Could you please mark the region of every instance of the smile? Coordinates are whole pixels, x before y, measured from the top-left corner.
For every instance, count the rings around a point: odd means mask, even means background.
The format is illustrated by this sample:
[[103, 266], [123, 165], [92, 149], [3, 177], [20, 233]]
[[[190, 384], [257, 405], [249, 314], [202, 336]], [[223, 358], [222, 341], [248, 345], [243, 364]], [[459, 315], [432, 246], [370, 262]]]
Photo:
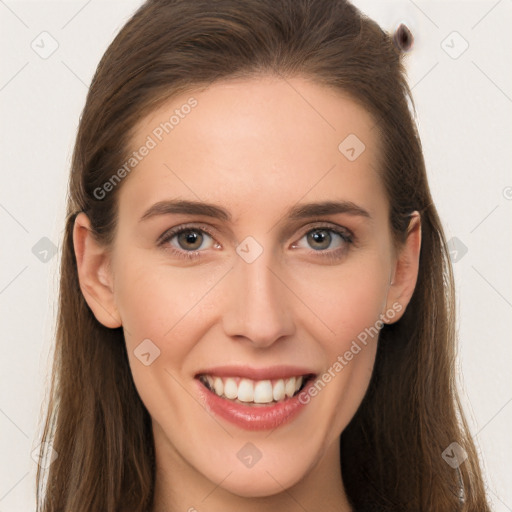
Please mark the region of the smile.
[[314, 385], [316, 374], [304, 369], [288, 367], [276, 367], [264, 369], [253, 369], [246, 367], [221, 367], [213, 369], [203, 370], [194, 376], [197, 383], [199, 399], [204, 404], [205, 408], [218, 417], [246, 430], [265, 430], [274, 429], [292, 421], [305, 408], [314, 406], [308, 405], [310, 401], [300, 400], [301, 393], [308, 393], [308, 388]]
[[218, 396], [238, 403], [251, 404], [273, 404], [284, 401], [287, 398], [291, 398], [301, 391], [310, 375], [293, 376], [288, 378], [258, 380], [236, 377], [222, 377], [205, 374], [201, 374], [198, 378], [207, 388]]

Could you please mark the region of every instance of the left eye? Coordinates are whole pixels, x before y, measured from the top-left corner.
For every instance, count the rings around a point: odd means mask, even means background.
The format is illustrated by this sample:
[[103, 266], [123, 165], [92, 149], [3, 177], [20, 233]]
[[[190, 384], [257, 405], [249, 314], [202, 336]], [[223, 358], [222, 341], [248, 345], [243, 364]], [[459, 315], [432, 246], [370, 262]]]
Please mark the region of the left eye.
[[[342, 247], [346, 244], [352, 242], [349, 235], [332, 229], [324, 228], [315, 228], [304, 235], [299, 241], [306, 240], [310, 247], [317, 251], [322, 251], [328, 249], [337, 249]], [[332, 241], [337, 241], [338, 243], [336, 247], [331, 247]], [[293, 246], [297, 247], [298, 245]]]

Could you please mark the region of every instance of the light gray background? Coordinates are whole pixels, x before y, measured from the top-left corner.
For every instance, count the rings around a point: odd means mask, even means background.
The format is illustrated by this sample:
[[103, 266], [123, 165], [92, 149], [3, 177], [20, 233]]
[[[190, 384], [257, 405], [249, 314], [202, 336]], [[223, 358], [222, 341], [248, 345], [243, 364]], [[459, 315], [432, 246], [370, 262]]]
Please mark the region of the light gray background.
[[[449, 238], [457, 237], [454, 267], [458, 292], [459, 372], [462, 396], [478, 450], [482, 454], [488, 494], [497, 512], [512, 511], [512, 489], [510, 484], [512, 445], [510, 431], [512, 408], [510, 321], [512, 308], [511, 265], [512, 156], [511, 152], [512, 104], [512, 1], [357, 0], [355, 4], [389, 31], [405, 21], [415, 34], [415, 44], [407, 63], [433, 195]], [[0, 299], [2, 330], [0, 413], [0, 512], [34, 510], [34, 483], [36, 463], [30, 458], [41, 434], [40, 413], [43, 402], [56, 313], [59, 257], [51, 255], [52, 244], [60, 249], [64, 223], [66, 188], [73, 142], [89, 82], [105, 48], [141, 2], [99, 0], [47, 2], [0, 0], [0, 158], [1, 164], [0, 213], [1, 230]], [[57, 50], [45, 60], [32, 49], [31, 43], [41, 52], [51, 50], [52, 38], [59, 44]], [[45, 30], [52, 36], [39, 36]]]

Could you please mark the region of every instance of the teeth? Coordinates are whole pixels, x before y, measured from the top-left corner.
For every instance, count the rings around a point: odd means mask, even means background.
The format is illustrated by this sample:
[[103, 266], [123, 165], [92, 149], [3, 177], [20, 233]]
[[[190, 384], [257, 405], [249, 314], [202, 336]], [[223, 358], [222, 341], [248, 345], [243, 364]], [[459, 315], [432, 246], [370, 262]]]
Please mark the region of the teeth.
[[285, 388], [286, 396], [291, 397], [292, 397], [295, 391], [295, 385], [296, 381], [295, 376], [291, 378], [286, 380], [285, 384]]
[[240, 402], [262, 404], [281, 401], [288, 397], [289, 398], [293, 397], [302, 386], [304, 381], [304, 376], [293, 377], [285, 379], [268, 380], [254, 381], [250, 379], [233, 377], [214, 377], [210, 375], [202, 375], [200, 378], [207, 386], [219, 396], [234, 400], [238, 399]]
[[266, 380], [262, 381], [258, 381], [254, 387], [254, 403], [270, 403], [273, 399], [273, 392], [272, 385], [270, 380]]
[[284, 381], [283, 379], [279, 379], [273, 387], [273, 399], [276, 401], [280, 401], [284, 399], [285, 397], [285, 386]]
[[231, 378], [227, 378], [225, 381], [224, 386], [224, 394], [227, 398], [232, 399], [236, 399], [238, 395], [238, 387], [235, 380]]
[[222, 379], [218, 377], [215, 377], [214, 380], [214, 389], [216, 394], [220, 396], [222, 396], [224, 389], [224, 385]]
[[213, 391], [214, 389], [214, 379], [212, 376], [208, 375], [209, 376], [202, 376], [203, 381], [207, 386], [207, 387]]
[[238, 400], [245, 402], [252, 402], [254, 399], [254, 387], [251, 381], [247, 379], [242, 379], [239, 384], [238, 389]]

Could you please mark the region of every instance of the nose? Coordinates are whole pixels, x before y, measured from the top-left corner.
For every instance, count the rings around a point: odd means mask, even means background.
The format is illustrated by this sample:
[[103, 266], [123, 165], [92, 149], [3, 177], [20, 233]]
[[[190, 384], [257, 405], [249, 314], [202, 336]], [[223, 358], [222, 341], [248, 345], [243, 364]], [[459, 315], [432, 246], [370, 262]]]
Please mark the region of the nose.
[[225, 289], [228, 298], [223, 318], [223, 325], [226, 335], [237, 338], [249, 340], [254, 346], [263, 348], [268, 347], [281, 338], [291, 336], [295, 330], [291, 300], [293, 296], [284, 283], [278, 268], [272, 262], [267, 252], [263, 251], [259, 258], [249, 264], [241, 258], [236, 261]]

